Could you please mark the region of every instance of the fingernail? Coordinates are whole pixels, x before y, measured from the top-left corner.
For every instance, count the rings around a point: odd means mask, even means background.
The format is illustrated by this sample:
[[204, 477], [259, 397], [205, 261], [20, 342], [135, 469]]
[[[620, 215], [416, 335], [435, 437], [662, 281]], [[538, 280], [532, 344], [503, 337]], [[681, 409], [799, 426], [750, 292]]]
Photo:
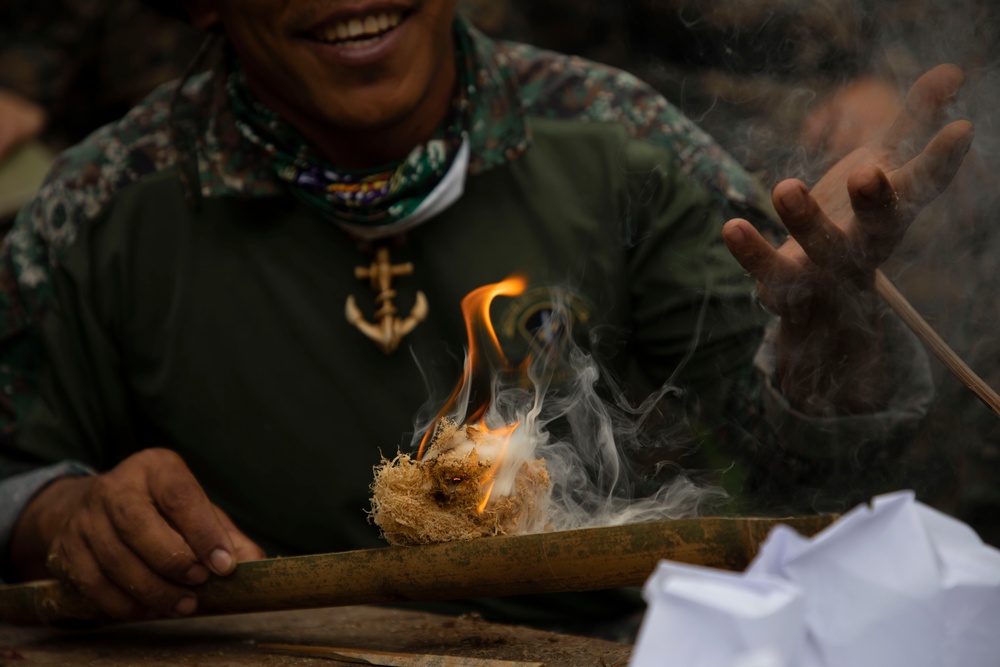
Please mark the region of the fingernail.
[[970, 148], [975, 138], [975, 129], [973, 126], [962, 139], [960, 142], [960, 147], [963, 152]]
[[174, 608], [175, 613], [182, 616], [186, 616], [194, 613], [197, 608], [197, 599], [193, 597], [185, 597], [178, 601]]
[[208, 579], [210, 574], [208, 569], [199, 564], [195, 564], [185, 573], [185, 578], [188, 583], [195, 585], [199, 585], [205, 583]]
[[227, 552], [221, 549], [215, 549], [210, 555], [209, 560], [212, 568], [217, 574], [224, 575], [229, 573], [234, 568], [234, 562], [232, 556]]
[[859, 188], [860, 193], [866, 198], [877, 201], [881, 199], [884, 188], [883, 182], [880, 178], [872, 177]]
[[742, 229], [738, 225], [732, 224], [734, 225], [727, 225], [724, 229], [726, 237], [732, 244], [739, 245], [745, 241], [745, 235]]
[[783, 206], [789, 214], [796, 215], [802, 214], [805, 210], [807, 200], [806, 195], [800, 187], [796, 187], [789, 189], [786, 193], [781, 196], [781, 202]]

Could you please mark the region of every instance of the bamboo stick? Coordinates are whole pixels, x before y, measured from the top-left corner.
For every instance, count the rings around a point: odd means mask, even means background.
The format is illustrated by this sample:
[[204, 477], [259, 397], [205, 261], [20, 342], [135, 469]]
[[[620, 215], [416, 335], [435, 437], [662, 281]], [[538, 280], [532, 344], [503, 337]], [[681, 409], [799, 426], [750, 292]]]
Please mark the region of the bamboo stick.
[[[473, 598], [477, 597], [592, 590], [643, 584], [661, 559], [734, 570], [745, 568], [772, 527], [784, 522], [806, 535], [814, 534], [835, 520], [832, 514], [787, 519], [767, 518], [697, 518], [525, 535], [493, 537], [423, 546], [387, 548], [254, 561], [240, 564], [230, 577], [213, 579], [196, 590], [199, 615], [255, 612], [364, 604]], [[0, 620], [20, 625], [63, 625], [104, 619], [77, 591], [53, 580], [0, 587]]]
[[974, 372], [923, 318], [883, 273], [880, 269], [876, 275], [875, 289], [922, 342], [941, 362], [995, 414], [1000, 415], [1000, 395]]

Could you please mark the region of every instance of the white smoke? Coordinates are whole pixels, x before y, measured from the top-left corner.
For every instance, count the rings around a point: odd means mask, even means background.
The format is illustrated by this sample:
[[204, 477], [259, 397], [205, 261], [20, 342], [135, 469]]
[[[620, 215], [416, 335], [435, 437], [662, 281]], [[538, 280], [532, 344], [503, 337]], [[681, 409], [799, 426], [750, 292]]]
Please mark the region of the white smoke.
[[[551, 482], [545, 529], [564, 530], [695, 516], [703, 506], [716, 504], [727, 496], [721, 488], [698, 486], [673, 465], [663, 462], [642, 471], [626, 454], [631, 451], [649, 450], [667, 442], [657, 442], [646, 422], [665, 398], [680, 391], [668, 383], [635, 407], [603, 371], [593, 355], [573, 343], [564, 311], [556, 304], [544, 331], [537, 333], [549, 343], [540, 347], [520, 374], [509, 368], [491, 368], [489, 405], [482, 418], [488, 430], [500, 430], [515, 423], [519, 425], [507, 441], [503, 464], [498, 471], [492, 494], [502, 496], [510, 493], [521, 464], [544, 458]], [[453, 395], [458, 397], [450, 413], [439, 416], [462, 425], [468, 419], [472, 382], [465, 380]], [[636, 492], [666, 471], [673, 473], [672, 477], [654, 485], [654, 491], [638, 497]], [[489, 451], [480, 451], [480, 456], [490, 459], [499, 447], [494, 439], [482, 443]], [[663, 441], [670, 438], [669, 428], [658, 436]], [[414, 439], [415, 446], [420, 434], [431, 426], [425, 425]]]

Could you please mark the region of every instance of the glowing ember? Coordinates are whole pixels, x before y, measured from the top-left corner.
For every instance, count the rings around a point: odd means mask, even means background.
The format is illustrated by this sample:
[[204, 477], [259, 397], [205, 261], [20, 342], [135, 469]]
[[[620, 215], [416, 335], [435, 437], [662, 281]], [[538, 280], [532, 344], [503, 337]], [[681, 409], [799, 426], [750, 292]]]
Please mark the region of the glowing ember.
[[489, 316], [490, 305], [496, 296], [516, 296], [524, 291], [524, 280], [515, 278], [474, 290], [462, 302], [470, 348], [461, 380], [423, 438], [416, 459], [401, 453], [392, 461], [385, 460], [375, 469], [371, 517], [391, 544], [419, 544], [494, 535], [537, 531], [545, 527], [549, 492], [549, 476], [543, 459], [533, 458], [534, 444], [529, 435], [521, 433], [517, 417], [491, 425], [487, 419], [495, 377], [523, 375], [525, 367], [511, 368], [501, 350]]
[[417, 544], [466, 539], [501, 534], [536, 532], [545, 528], [549, 478], [543, 460], [522, 461], [515, 466], [504, 464], [512, 460], [502, 454], [516, 437], [515, 427], [492, 433], [479, 425], [460, 426], [450, 421], [443, 421], [423, 460], [416, 460], [402, 453], [392, 461], [385, 461], [376, 470], [376, 480], [373, 485], [372, 516], [387, 540], [394, 545]]

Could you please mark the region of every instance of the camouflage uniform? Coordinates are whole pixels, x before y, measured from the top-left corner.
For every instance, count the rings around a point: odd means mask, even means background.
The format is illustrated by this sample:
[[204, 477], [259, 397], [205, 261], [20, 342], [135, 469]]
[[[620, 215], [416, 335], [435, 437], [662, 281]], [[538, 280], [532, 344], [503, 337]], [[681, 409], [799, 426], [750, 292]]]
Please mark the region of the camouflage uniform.
[[196, 52], [203, 37], [192, 28], [178, 21], [167, 19], [147, 8], [138, 0], [10, 0], [0, 4], [0, 85], [42, 105], [51, 115], [45, 139], [58, 146], [65, 146], [78, 141], [95, 128], [121, 116], [158, 85], [179, 76]]
[[[396, 286], [400, 307], [413, 302], [416, 289], [426, 290], [432, 315], [405, 339], [423, 370], [405, 354], [384, 355], [341, 317], [345, 299], [365, 291], [353, 268], [368, 261], [362, 246], [288, 191], [270, 167], [266, 152], [244, 140], [234, 122], [223, 63], [185, 83], [179, 95], [166, 86], [122, 119], [64, 154], [38, 198], [24, 210], [4, 244], [0, 274], [0, 383], [5, 397], [1, 534], [5, 539], [24, 501], [45, 481], [89, 468], [103, 471], [151, 442], [180, 452], [213, 500], [272, 554], [373, 547], [378, 536], [363, 516], [371, 470], [381, 451], [391, 450], [427, 398], [427, 382], [446, 391], [458, 375], [464, 332], [459, 303], [469, 290], [520, 271], [532, 285], [525, 296], [495, 307], [498, 335], [509, 359], [523, 358], [532, 344], [529, 322], [559, 289], [574, 317], [576, 335], [616, 375], [659, 385], [674, 375], [690, 421], [670, 427], [723, 423], [737, 434], [725, 442], [702, 444], [717, 457], [704, 464], [725, 470], [736, 458], [751, 471], [785, 460], [785, 487], [837, 473], [837, 458], [857, 459], [914, 430], [927, 392], [913, 391], [912, 347], [893, 344], [899, 391], [883, 414], [812, 418], [793, 412], [768, 380], [749, 371], [764, 315], [753, 302], [750, 282], [719, 239], [722, 220], [737, 214], [768, 225], [762, 193], [745, 171], [677, 110], [635, 78], [623, 72], [519, 44], [494, 42], [473, 32], [475, 79], [465, 194], [450, 208], [395, 241], [399, 260], [413, 262], [417, 273]], [[747, 412], [726, 412], [736, 394]]]

